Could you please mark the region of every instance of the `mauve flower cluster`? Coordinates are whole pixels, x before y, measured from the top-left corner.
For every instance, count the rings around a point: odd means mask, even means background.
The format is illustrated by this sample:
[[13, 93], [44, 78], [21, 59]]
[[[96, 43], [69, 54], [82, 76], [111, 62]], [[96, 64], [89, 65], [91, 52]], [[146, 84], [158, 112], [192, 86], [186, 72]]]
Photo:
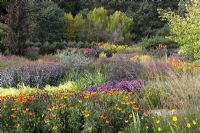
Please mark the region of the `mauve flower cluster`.
[[88, 92], [103, 91], [108, 91], [112, 89], [117, 89], [127, 91], [136, 91], [140, 89], [144, 84], [144, 80], [132, 80], [128, 81], [121, 81], [116, 83], [112, 81], [109, 81], [108, 83], [96, 85], [90, 87], [84, 90], [84, 91]]

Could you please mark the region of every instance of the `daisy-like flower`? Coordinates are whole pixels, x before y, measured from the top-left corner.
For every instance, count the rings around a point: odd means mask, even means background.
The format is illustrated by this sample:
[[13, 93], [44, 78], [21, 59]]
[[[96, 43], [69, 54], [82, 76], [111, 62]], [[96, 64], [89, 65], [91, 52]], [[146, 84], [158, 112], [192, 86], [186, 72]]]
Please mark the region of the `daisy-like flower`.
[[158, 120], [157, 119], [156, 124], [160, 124], [160, 120]]
[[186, 124], [187, 128], [191, 128], [191, 125], [192, 124], [188, 123]]
[[158, 132], [160, 132], [162, 131], [161, 127], [158, 127], [157, 131], [158, 129]]
[[177, 122], [178, 120], [177, 116], [173, 116], [172, 119], [173, 122]]
[[196, 125], [197, 123], [197, 121], [193, 120], [192, 121], [193, 125]]

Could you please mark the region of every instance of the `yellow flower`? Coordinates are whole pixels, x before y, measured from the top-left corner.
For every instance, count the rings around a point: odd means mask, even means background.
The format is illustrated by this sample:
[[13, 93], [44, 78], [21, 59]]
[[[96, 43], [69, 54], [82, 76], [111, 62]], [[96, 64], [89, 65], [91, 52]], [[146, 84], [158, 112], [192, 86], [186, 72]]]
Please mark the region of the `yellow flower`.
[[161, 132], [162, 131], [161, 127], [158, 127], [158, 132]]
[[194, 120], [192, 120], [193, 125], [196, 125], [198, 123]]
[[85, 118], [89, 117], [89, 112], [87, 110], [83, 110], [82, 113]]
[[173, 122], [177, 122], [178, 118], [175, 116], [173, 116], [172, 119]]
[[20, 126], [20, 124], [17, 124], [16, 126], [17, 130]]
[[125, 120], [125, 123], [128, 123], [128, 120]]
[[118, 133], [122, 133], [122, 131], [118, 131]]
[[137, 107], [133, 107], [133, 111], [136, 112], [140, 111], [139, 110], [139, 108]]
[[57, 109], [57, 107], [55, 106], [50, 107], [52, 108], [48, 108], [49, 111], [53, 111]]
[[50, 121], [47, 119], [44, 120], [45, 123], [49, 123]]
[[110, 123], [107, 119], [105, 122], [105, 124], [109, 124]]
[[146, 113], [144, 113], [143, 116], [147, 117], [149, 115]]
[[71, 111], [75, 109], [73, 108], [75, 107], [71, 106], [69, 108]]
[[78, 100], [79, 103], [82, 103], [82, 100]]
[[160, 122], [160, 120], [158, 120], [157, 119], [156, 124], [159, 124]]
[[57, 116], [57, 114], [51, 114], [51, 117], [56, 118]]
[[92, 126], [90, 126], [86, 128], [89, 130], [87, 131], [92, 132]]
[[129, 118], [132, 118], [134, 116], [131, 114], [130, 113]]
[[58, 126], [53, 126], [52, 128], [53, 130], [57, 130], [58, 128]]
[[147, 126], [144, 128], [149, 129], [149, 127]]
[[91, 96], [87, 95], [86, 95], [85, 94], [84, 99], [87, 99]]
[[176, 112], [176, 109], [172, 109], [171, 112], [174, 113]]
[[189, 123], [187, 123], [187, 128], [191, 128], [191, 124]]

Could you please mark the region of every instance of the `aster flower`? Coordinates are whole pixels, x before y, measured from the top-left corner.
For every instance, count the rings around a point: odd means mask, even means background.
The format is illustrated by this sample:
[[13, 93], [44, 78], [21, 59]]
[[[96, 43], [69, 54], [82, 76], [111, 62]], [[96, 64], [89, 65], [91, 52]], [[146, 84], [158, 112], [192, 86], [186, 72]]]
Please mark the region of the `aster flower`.
[[112, 81], [110, 81], [104, 84], [95, 85], [88, 88], [83, 91], [89, 92], [102, 91], [108, 91], [114, 88], [119, 89], [117, 90], [130, 91], [136, 91], [140, 89], [144, 84], [144, 81], [142, 80], [132, 80], [128, 81], [121, 81], [116, 83]]

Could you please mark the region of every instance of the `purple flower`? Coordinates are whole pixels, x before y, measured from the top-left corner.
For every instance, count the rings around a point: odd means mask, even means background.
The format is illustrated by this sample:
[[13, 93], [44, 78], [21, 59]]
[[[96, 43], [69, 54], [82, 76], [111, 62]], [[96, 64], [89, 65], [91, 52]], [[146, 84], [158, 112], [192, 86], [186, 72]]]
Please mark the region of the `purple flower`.
[[131, 80], [129, 81], [122, 81], [115, 83], [112, 81], [110, 81], [104, 84], [95, 85], [88, 88], [83, 91], [89, 92], [102, 91], [108, 91], [112, 89], [117, 89], [127, 91], [136, 91], [140, 89], [144, 84], [144, 81], [142, 80]]

